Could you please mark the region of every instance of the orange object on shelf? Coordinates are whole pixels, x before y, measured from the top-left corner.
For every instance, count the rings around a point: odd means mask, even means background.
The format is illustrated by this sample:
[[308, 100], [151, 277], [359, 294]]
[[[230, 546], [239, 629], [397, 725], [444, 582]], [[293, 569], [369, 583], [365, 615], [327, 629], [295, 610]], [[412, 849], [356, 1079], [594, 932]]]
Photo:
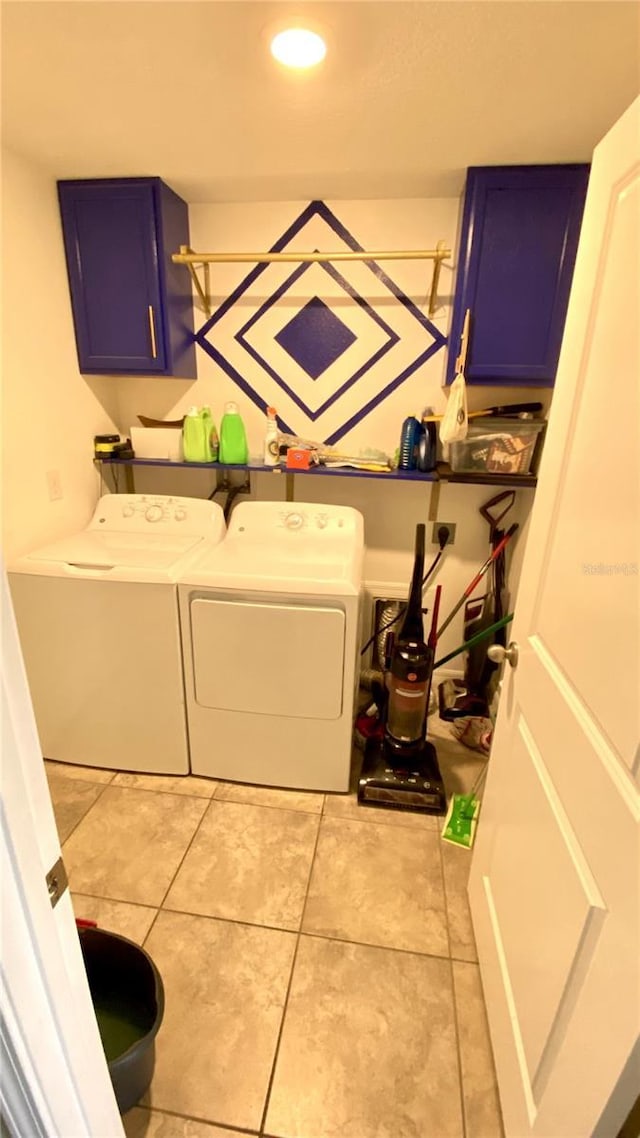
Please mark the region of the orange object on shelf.
[[290, 469], [309, 470], [311, 461], [311, 451], [301, 448], [290, 448], [287, 450], [286, 463], [286, 467]]

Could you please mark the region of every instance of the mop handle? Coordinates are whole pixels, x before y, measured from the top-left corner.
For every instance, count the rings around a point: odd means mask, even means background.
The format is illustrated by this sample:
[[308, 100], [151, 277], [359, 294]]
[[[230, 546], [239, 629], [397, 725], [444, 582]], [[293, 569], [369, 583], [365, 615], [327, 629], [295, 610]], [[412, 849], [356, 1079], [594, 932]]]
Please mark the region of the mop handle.
[[474, 578], [467, 587], [462, 596], [438, 631], [438, 639], [451, 622], [464, 603], [474, 591], [478, 584], [486, 574], [491, 565], [497, 558], [506, 546], [519, 527], [517, 523], [514, 523], [492, 552], [480, 569]]
[[464, 651], [473, 647], [505, 626], [513, 620], [514, 614], [510, 613], [498, 621], [485, 629], [477, 633], [461, 646], [435, 662], [434, 669], [443, 665]]

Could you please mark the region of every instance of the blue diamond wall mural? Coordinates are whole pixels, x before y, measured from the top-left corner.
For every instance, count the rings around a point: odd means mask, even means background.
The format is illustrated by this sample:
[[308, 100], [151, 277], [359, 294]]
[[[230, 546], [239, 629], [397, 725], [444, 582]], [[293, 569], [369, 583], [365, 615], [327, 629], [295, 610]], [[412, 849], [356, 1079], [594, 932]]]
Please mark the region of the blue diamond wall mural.
[[[280, 429], [334, 445], [445, 346], [447, 339], [379, 265], [370, 260], [360, 262], [309, 264], [276, 263], [255, 265], [196, 334], [196, 342], [263, 412], [269, 404], [277, 407]], [[364, 249], [323, 201], [311, 202], [274, 244], [270, 251]]]
[[274, 338], [314, 381], [355, 341], [357, 335], [341, 321], [319, 297], [313, 297], [284, 327]]

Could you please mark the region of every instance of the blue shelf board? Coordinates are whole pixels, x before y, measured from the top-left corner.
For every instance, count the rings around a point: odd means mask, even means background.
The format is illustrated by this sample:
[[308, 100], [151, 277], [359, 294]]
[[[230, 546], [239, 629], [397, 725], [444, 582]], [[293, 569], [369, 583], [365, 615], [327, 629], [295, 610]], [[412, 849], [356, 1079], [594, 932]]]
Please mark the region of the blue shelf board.
[[239, 464], [192, 462], [183, 462], [161, 459], [119, 459], [101, 458], [97, 460], [107, 465], [122, 466], [154, 466], [188, 469], [197, 469], [243, 471], [258, 473], [327, 476], [349, 476], [384, 479], [388, 481], [408, 480], [419, 481], [438, 481], [436, 472], [405, 471], [401, 470], [387, 471], [366, 471], [344, 467], [338, 468], [327, 468], [323, 466], [311, 466], [308, 470], [288, 468], [282, 464], [275, 467], [257, 463]]
[[452, 482], [468, 484], [504, 486], [515, 488], [534, 488], [538, 481], [534, 474], [520, 475], [469, 473], [454, 472], [445, 464], [439, 462], [437, 471], [421, 472], [416, 470], [368, 471], [343, 467], [333, 468], [314, 466], [307, 470], [288, 468], [284, 465], [266, 466], [260, 463], [234, 464], [194, 462], [181, 462], [164, 459], [113, 459], [107, 457], [95, 459], [105, 465], [132, 467], [140, 466], [196, 469], [240, 471], [281, 475], [329, 477], [333, 476], [381, 479], [390, 482], [402, 481], [425, 482]]

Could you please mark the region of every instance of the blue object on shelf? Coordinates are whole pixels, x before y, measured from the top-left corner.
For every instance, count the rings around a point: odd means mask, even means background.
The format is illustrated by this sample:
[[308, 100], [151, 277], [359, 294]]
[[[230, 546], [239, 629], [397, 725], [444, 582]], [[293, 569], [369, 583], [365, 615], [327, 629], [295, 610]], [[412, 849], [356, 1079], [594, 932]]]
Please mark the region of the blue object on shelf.
[[417, 449], [419, 442], [421, 430], [421, 425], [418, 419], [414, 416], [409, 416], [404, 421], [402, 427], [400, 443], [399, 468], [406, 471], [415, 469], [417, 464]]
[[417, 453], [417, 470], [423, 473], [432, 471], [436, 469], [437, 449], [437, 427], [435, 421], [423, 422], [420, 427], [420, 434]]

